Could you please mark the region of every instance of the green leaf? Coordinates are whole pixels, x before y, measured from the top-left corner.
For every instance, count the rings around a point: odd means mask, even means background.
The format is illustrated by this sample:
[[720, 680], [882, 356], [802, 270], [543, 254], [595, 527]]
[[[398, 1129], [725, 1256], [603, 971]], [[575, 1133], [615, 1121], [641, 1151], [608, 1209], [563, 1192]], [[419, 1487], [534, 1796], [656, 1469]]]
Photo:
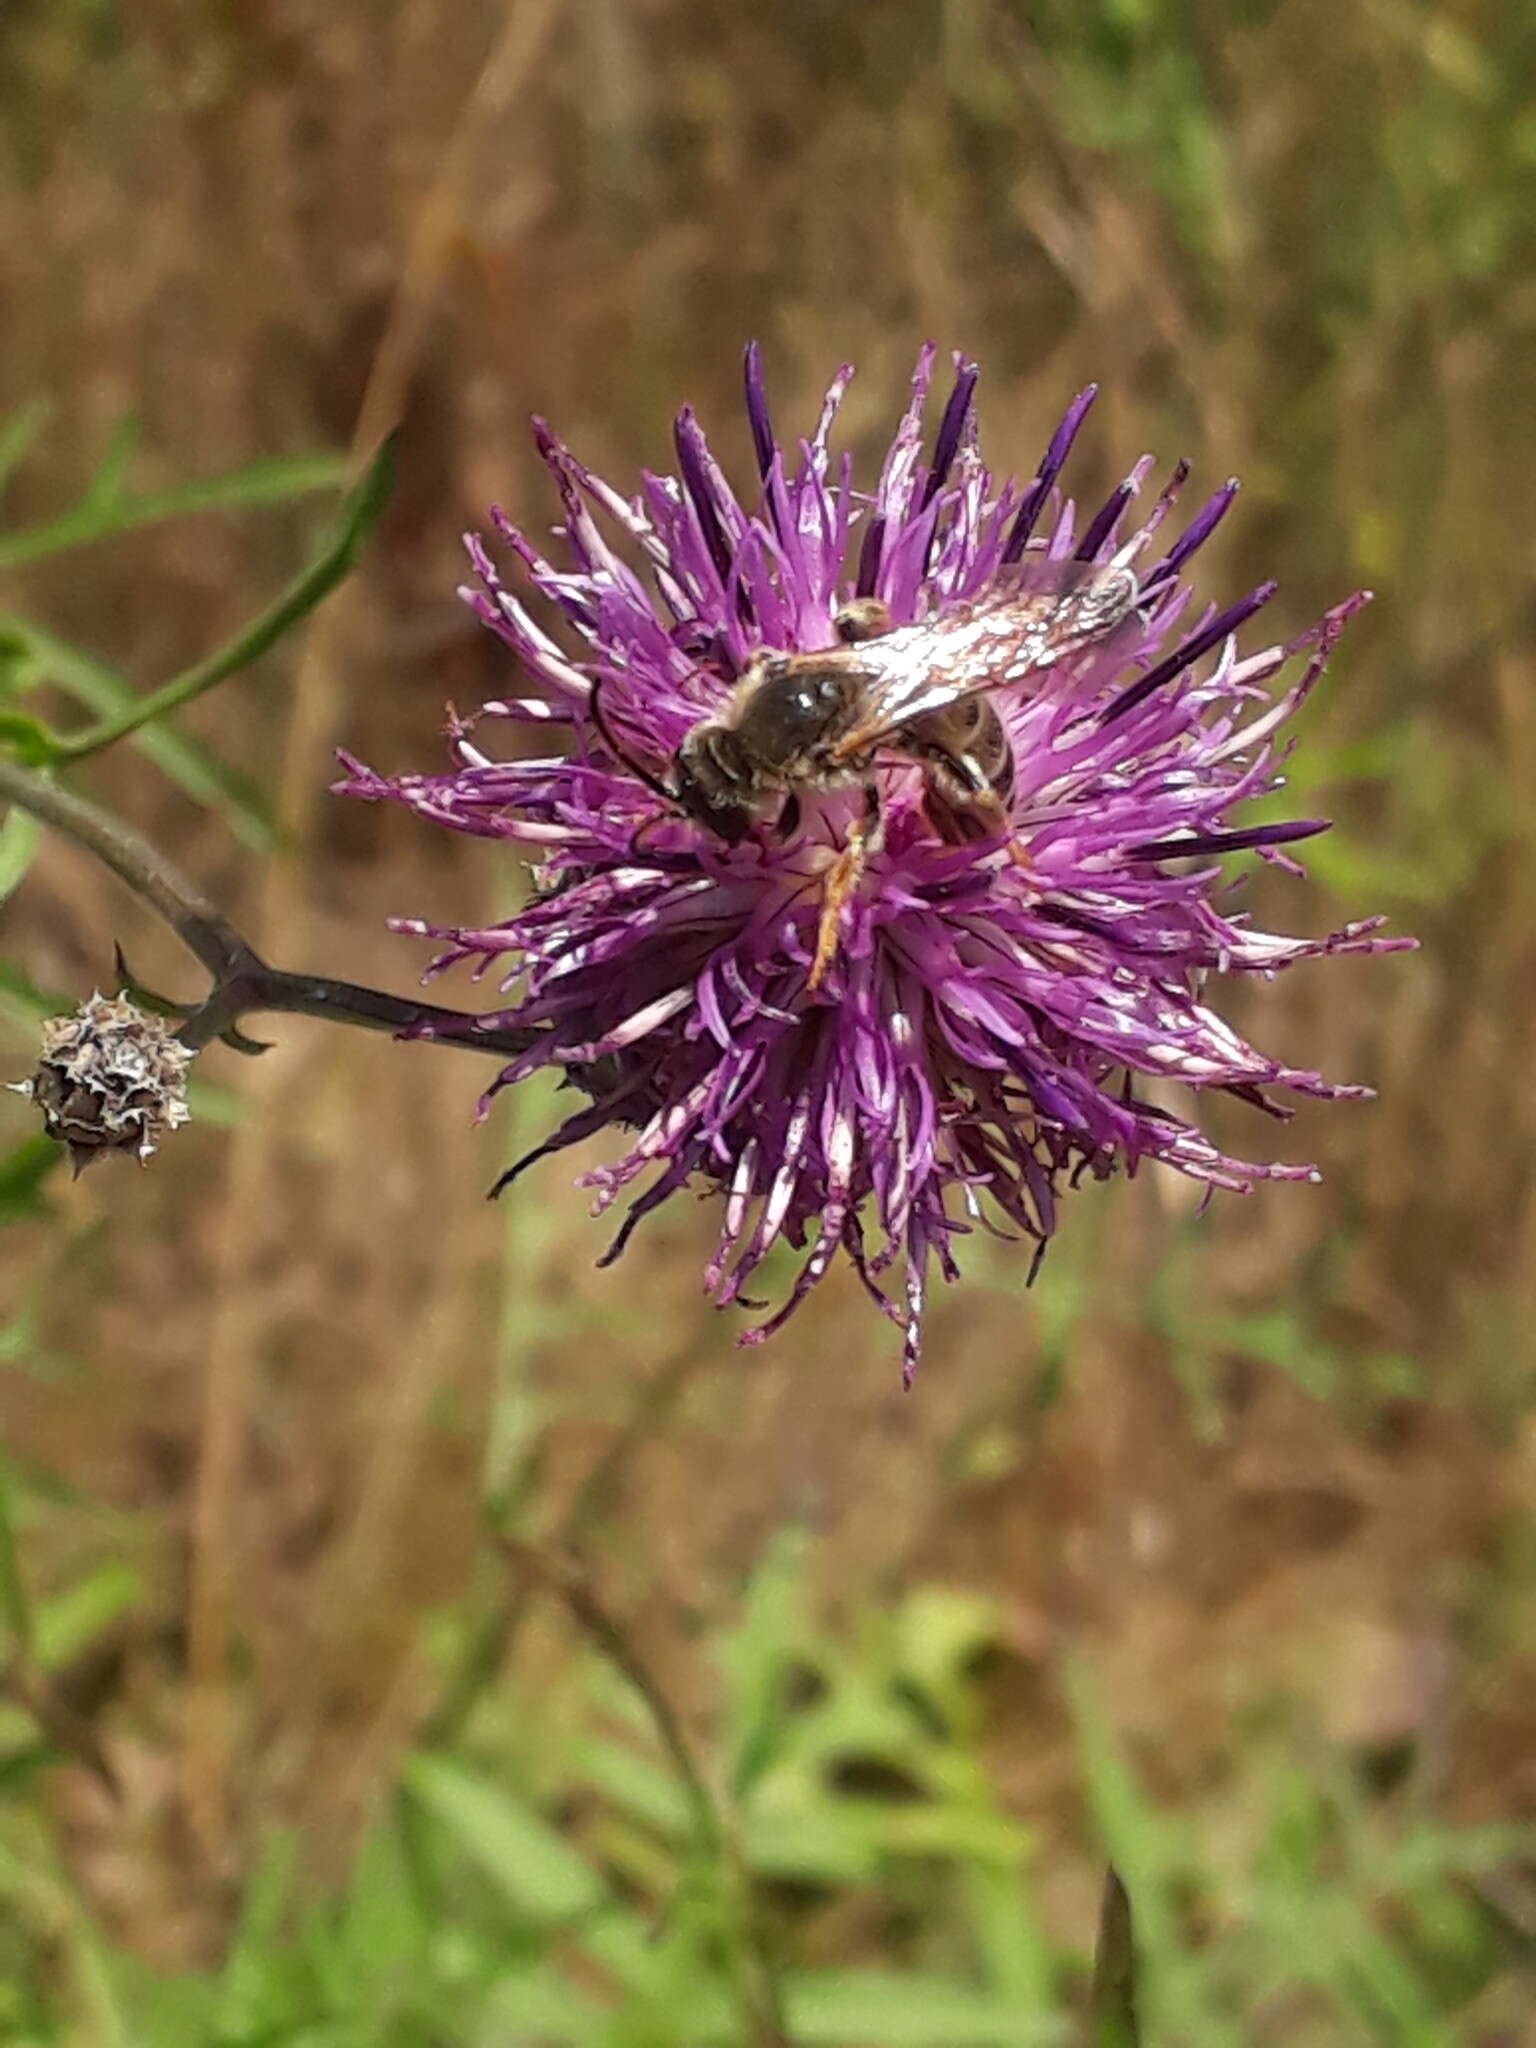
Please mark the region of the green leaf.
[[7, 1014], [24, 1029], [71, 1009], [73, 1005], [69, 997], [51, 994], [41, 989], [11, 963], [0, 959], [0, 1014]]
[[137, 414], [130, 413], [123, 416], [113, 429], [103, 456], [82, 500], [82, 507], [102, 512], [118, 503], [122, 495], [122, 482], [142, 436], [142, 422]]
[[873, 1971], [851, 1970], [797, 1973], [784, 1982], [790, 2034], [799, 2048], [846, 2048], [850, 2042], [879, 2044], [879, 2048], [1030, 2048], [1030, 2044], [1062, 2044], [1061, 2024], [1048, 2012], [1020, 2009], [961, 1983], [943, 1978]]
[[199, 696], [259, 659], [277, 640], [312, 612], [354, 567], [389, 498], [395, 470], [396, 435], [388, 436], [363, 475], [345, 500], [335, 527], [319, 554], [261, 614], [219, 650], [97, 725], [65, 738], [50, 737], [50, 759], [77, 760], [100, 751]]
[[842, 1802], [829, 1801], [812, 1810], [749, 1812], [742, 1825], [743, 1851], [748, 1866], [757, 1878], [834, 1886], [859, 1884], [873, 1880], [879, 1871], [882, 1846], [877, 1827], [862, 1824], [857, 1816], [841, 1811]]
[[37, 1664], [44, 1670], [54, 1670], [68, 1663], [139, 1599], [144, 1586], [139, 1571], [124, 1563], [110, 1560], [64, 1591], [34, 1605], [34, 1641]]
[[1120, 1749], [1087, 1664], [1076, 1660], [1065, 1667], [1065, 1688], [1076, 1731], [1079, 1762], [1098, 1834], [1121, 1881], [1135, 1895], [1138, 1924], [1146, 1952], [1156, 1955], [1175, 1952], [1179, 1946], [1164, 1885], [1175, 1861], [1172, 1823], [1145, 1799]]
[[53, 415], [52, 402], [39, 396], [21, 406], [0, 424], [0, 491], [4, 488], [26, 455], [35, 439], [46, 427]]
[[966, 1866], [959, 1875], [971, 1933], [991, 1991], [1029, 2009], [1050, 2010], [1054, 1993], [1054, 1973], [1051, 1941], [1028, 1888], [1021, 1880], [1019, 1870], [978, 1860]]
[[274, 1831], [264, 1845], [255, 1870], [247, 1883], [243, 1907], [223, 1972], [219, 2021], [223, 2031], [230, 2035], [258, 2023], [268, 2002], [264, 1996], [271, 1958], [294, 1889], [298, 1866], [299, 1839], [288, 1830]]
[[49, 1207], [44, 1194], [45, 1183], [66, 1157], [63, 1147], [40, 1131], [21, 1142], [0, 1160], [0, 1227], [48, 1213]]
[[364, 1983], [378, 1970], [381, 1958], [389, 1958], [392, 1968], [411, 1968], [425, 1952], [431, 1931], [419, 1902], [393, 1813], [370, 1828], [357, 1853], [351, 1873], [339, 1938], [355, 1976]]
[[542, 1921], [565, 1921], [591, 1913], [604, 1902], [605, 1890], [598, 1877], [563, 1837], [540, 1817], [457, 1762], [425, 1752], [409, 1758], [404, 1769], [404, 1785], [419, 1806], [447, 1832], [516, 1910]]
[[119, 495], [104, 505], [90, 499], [54, 520], [0, 538], [0, 569], [10, 569], [132, 530], [195, 514], [248, 509], [290, 502], [302, 496], [335, 489], [344, 481], [348, 465], [346, 456], [332, 451], [259, 459], [217, 476], [138, 495]]
[[621, 1811], [672, 1842], [687, 1841], [694, 1826], [693, 1811], [674, 1770], [666, 1769], [639, 1755], [628, 1746], [599, 1736], [581, 1740], [571, 1751], [571, 1762], [585, 1783], [600, 1792]]
[[7, 747], [18, 761], [27, 766], [42, 766], [56, 757], [58, 740], [41, 721], [29, 714], [8, 708], [0, 708], [0, 745]]
[[207, 1081], [193, 1078], [188, 1081], [188, 1103], [193, 1121], [221, 1129], [235, 1128], [243, 1119], [246, 1108], [245, 1100], [235, 1091]]
[[1031, 1838], [1022, 1824], [1006, 1815], [957, 1804], [868, 1800], [842, 1800], [838, 1808], [850, 1820], [857, 1813], [882, 1851], [889, 1856], [927, 1858], [936, 1856], [1016, 1868], [1031, 1848]]
[[508, 2043], [556, 2041], [564, 2045], [606, 2043], [611, 2037], [603, 2032], [604, 2008], [550, 1966], [518, 1967], [491, 1991], [488, 2017], [507, 2030], [505, 2036], [480, 2036], [485, 2041], [505, 2038]]
[[[132, 734], [132, 743], [171, 781], [196, 802], [219, 812], [242, 843], [256, 851], [268, 851], [275, 842], [275, 828], [267, 802], [248, 780], [169, 724], [156, 724]], [[28, 666], [22, 689], [50, 682], [104, 720], [130, 713], [138, 700], [131, 686], [121, 675], [86, 652], [28, 620], [14, 616], [0, 618], [0, 648], [19, 651]]]
[[0, 903], [10, 895], [26, 874], [40, 840], [41, 828], [38, 820], [29, 812], [13, 806], [0, 824]]
[[746, 1593], [740, 1625], [732, 1632], [723, 1656], [731, 1681], [728, 1733], [732, 1783], [739, 1798], [770, 1765], [785, 1731], [782, 1695], [784, 1676], [799, 1634], [807, 1545], [805, 1529], [793, 1526], [779, 1531], [759, 1560]]
[[918, 1684], [946, 1717], [954, 1713], [963, 1698], [966, 1674], [978, 1656], [998, 1643], [1003, 1632], [997, 1600], [988, 1596], [951, 1587], [931, 1586], [916, 1588], [903, 1603], [896, 1619], [896, 1645], [901, 1671]]
[[11, 1504], [10, 1472], [0, 1464], [0, 1613], [12, 1652], [30, 1661], [33, 1645], [33, 1627], [32, 1610], [20, 1569]]

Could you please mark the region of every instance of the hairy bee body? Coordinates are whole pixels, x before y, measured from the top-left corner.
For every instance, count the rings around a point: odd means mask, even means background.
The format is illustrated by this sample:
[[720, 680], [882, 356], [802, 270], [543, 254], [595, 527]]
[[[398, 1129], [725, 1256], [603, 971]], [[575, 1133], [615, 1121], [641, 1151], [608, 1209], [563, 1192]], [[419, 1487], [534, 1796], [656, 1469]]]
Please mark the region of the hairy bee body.
[[750, 665], [722, 713], [702, 720], [685, 736], [672, 761], [672, 791], [684, 812], [728, 843], [739, 843], [773, 797], [871, 782], [877, 754], [904, 756], [924, 768], [935, 822], [945, 837], [965, 840], [1001, 831], [1013, 783], [1012, 748], [990, 692], [1016, 686], [1113, 632], [1135, 607], [1137, 584], [1127, 568], [1096, 570], [1071, 563], [1049, 588], [1016, 592], [1006, 589], [952, 606], [931, 620], [895, 627], [878, 599], [855, 600], [836, 616], [839, 644], [823, 651], [760, 654]]

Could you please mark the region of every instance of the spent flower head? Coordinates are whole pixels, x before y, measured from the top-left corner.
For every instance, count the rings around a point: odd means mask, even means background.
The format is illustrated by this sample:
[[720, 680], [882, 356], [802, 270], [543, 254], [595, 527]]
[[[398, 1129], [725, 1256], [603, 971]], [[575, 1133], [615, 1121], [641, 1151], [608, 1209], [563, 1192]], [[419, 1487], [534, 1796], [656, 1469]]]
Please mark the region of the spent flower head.
[[50, 1019], [44, 1024], [36, 1073], [11, 1088], [33, 1100], [41, 1111], [47, 1135], [67, 1148], [76, 1175], [106, 1151], [129, 1151], [147, 1162], [161, 1138], [187, 1121], [186, 1072], [193, 1056], [158, 1016], [144, 1012], [124, 993], [108, 998], [96, 992], [74, 1013]]
[[[1212, 973], [1268, 976], [1305, 958], [1403, 947], [1368, 919], [1315, 939], [1266, 934], [1237, 907], [1222, 857], [1244, 849], [1294, 869], [1282, 846], [1324, 829], [1324, 821], [1234, 823], [1242, 806], [1280, 786], [1278, 731], [1310, 692], [1360, 593], [1289, 642], [1240, 651], [1238, 634], [1274, 591], [1267, 583], [1223, 609], [1197, 602], [1185, 577], [1237, 490], [1226, 483], [1173, 538], [1165, 530], [1187, 466], [1147, 501], [1148, 458], [1086, 519], [1056, 484], [1094, 391], [1075, 399], [1028, 482], [994, 481], [976, 443], [974, 364], [960, 359], [929, 455], [922, 424], [935, 353], [927, 348], [874, 488], [858, 489], [830, 434], [851, 371], [836, 376], [810, 438], [782, 444], [771, 425], [756, 349], [747, 352], [747, 405], [759, 476], [742, 495], [725, 478], [690, 408], [676, 421], [676, 476], [646, 475], [628, 498], [594, 476], [539, 422], [535, 432], [563, 505], [558, 564], [496, 510], [491, 513], [524, 588], [511, 587], [481, 538], [466, 540], [476, 582], [462, 593], [539, 689], [451, 723], [448, 773], [387, 777], [344, 757], [350, 794], [395, 800], [454, 830], [512, 842], [538, 859], [531, 900], [484, 928], [396, 922], [442, 947], [430, 969], [499, 970], [510, 1003], [486, 1020], [528, 1035], [490, 1093], [542, 1068], [562, 1071], [589, 1099], [497, 1187], [538, 1158], [609, 1130], [624, 1133], [617, 1158], [583, 1176], [601, 1211], [629, 1199], [608, 1263], [642, 1219], [691, 1182], [718, 1191], [720, 1232], [705, 1284], [719, 1306], [737, 1303], [779, 1240], [803, 1254], [786, 1299], [741, 1342], [775, 1331], [842, 1253], [905, 1334], [904, 1373], [912, 1376], [930, 1274], [956, 1277], [955, 1239], [981, 1224], [1046, 1246], [1064, 1187], [1153, 1160], [1216, 1189], [1316, 1176], [1315, 1168], [1230, 1157], [1170, 1103], [1166, 1084], [1222, 1092], [1283, 1118], [1285, 1096], [1365, 1096], [1255, 1050], [1207, 1000]], [[739, 745], [716, 744], [771, 678], [846, 689], [851, 673], [886, 677], [887, 701], [926, 715], [865, 745], [831, 746], [848, 717], [795, 754], [781, 732], [776, 774], [753, 781]], [[1003, 618], [1005, 656], [945, 727], [938, 656]], [[1019, 635], [1088, 591], [1115, 593], [1096, 630], [1048, 642]], [[708, 720], [707, 767], [736, 805], [728, 817], [701, 803], [693, 769]], [[534, 760], [486, 742], [496, 725], [557, 743]], [[840, 646], [829, 664], [774, 662]]]

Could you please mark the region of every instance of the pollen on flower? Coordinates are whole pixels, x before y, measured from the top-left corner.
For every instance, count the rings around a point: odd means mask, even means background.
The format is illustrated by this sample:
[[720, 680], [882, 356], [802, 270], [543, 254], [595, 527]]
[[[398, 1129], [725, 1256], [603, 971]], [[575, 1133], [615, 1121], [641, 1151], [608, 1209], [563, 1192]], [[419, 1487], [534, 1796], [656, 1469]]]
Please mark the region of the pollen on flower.
[[[607, 1264], [646, 1217], [690, 1183], [718, 1191], [719, 1238], [704, 1283], [720, 1307], [744, 1302], [753, 1274], [781, 1240], [803, 1255], [786, 1299], [741, 1341], [771, 1335], [841, 1256], [904, 1334], [904, 1373], [916, 1367], [929, 1277], [956, 1278], [955, 1241], [979, 1222], [1032, 1241], [1037, 1264], [1069, 1185], [1153, 1161], [1214, 1189], [1318, 1178], [1312, 1166], [1230, 1157], [1167, 1103], [1170, 1082], [1286, 1116], [1285, 1096], [1365, 1096], [1257, 1051], [1212, 1008], [1210, 976], [1268, 976], [1305, 960], [1407, 947], [1368, 918], [1316, 939], [1264, 934], [1235, 905], [1225, 860], [1242, 852], [1299, 873], [1285, 847], [1325, 828], [1322, 820], [1236, 825], [1244, 805], [1281, 788], [1276, 734], [1313, 688], [1361, 592], [1288, 641], [1241, 652], [1238, 636], [1275, 591], [1267, 582], [1225, 608], [1197, 599], [1187, 572], [1237, 490], [1227, 480], [1177, 534], [1167, 533], [1187, 464], [1147, 503], [1148, 456], [1086, 520], [1057, 486], [1094, 389], [1074, 399], [1031, 479], [995, 481], [982, 460], [975, 421], [976, 365], [961, 359], [928, 456], [922, 427], [936, 351], [925, 348], [878, 479], [859, 487], [831, 435], [851, 370], [839, 370], [808, 440], [778, 438], [754, 348], [746, 357], [746, 403], [758, 474], [740, 491], [727, 480], [690, 409], [676, 421], [676, 476], [645, 475], [627, 497], [592, 475], [541, 422], [535, 430], [563, 509], [558, 564], [498, 511], [491, 518], [516, 574], [471, 536], [468, 603], [517, 658], [525, 688], [448, 722], [448, 772], [383, 776], [345, 757], [345, 792], [400, 802], [449, 829], [512, 842], [538, 863], [533, 894], [489, 927], [398, 920], [398, 930], [438, 941], [432, 975], [462, 964], [501, 978], [494, 1023], [533, 1034], [490, 1092], [549, 1067], [586, 1099], [499, 1187], [536, 1159], [609, 1131], [617, 1156], [585, 1177], [599, 1215], [627, 1202]], [[534, 616], [532, 592], [564, 619], [563, 640]]]

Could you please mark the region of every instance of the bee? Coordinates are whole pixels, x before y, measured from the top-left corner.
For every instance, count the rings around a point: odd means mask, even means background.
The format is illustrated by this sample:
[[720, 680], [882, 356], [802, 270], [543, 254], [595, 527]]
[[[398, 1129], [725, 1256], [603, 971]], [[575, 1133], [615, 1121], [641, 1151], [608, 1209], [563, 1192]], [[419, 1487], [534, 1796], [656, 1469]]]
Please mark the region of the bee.
[[[1140, 591], [1129, 567], [1070, 562], [1042, 583], [1038, 564], [1024, 565], [976, 597], [958, 602], [922, 621], [896, 627], [883, 600], [865, 597], [844, 605], [834, 616], [836, 646], [798, 653], [761, 651], [748, 662], [723, 710], [700, 720], [677, 746], [667, 779], [643, 777], [678, 810], [731, 846], [739, 843], [778, 797], [780, 824], [793, 830], [802, 794], [862, 785], [865, 808], [826, 874], [817, 946], [807, 986], [817, 987], [835, 955], [840, 915], [878, 844], [882, 818], [876, 757], [894, 754], [922, 766], [929, 817], [940, 837], [955, 843], [1009, 835], [1014, 769], [1011, 742], [991, 693], [1024, 686], [1042, 672], [1111, 636], [1134, 611]], [[610, 746], [617, 750], [594, 694], [594, 715]]]

